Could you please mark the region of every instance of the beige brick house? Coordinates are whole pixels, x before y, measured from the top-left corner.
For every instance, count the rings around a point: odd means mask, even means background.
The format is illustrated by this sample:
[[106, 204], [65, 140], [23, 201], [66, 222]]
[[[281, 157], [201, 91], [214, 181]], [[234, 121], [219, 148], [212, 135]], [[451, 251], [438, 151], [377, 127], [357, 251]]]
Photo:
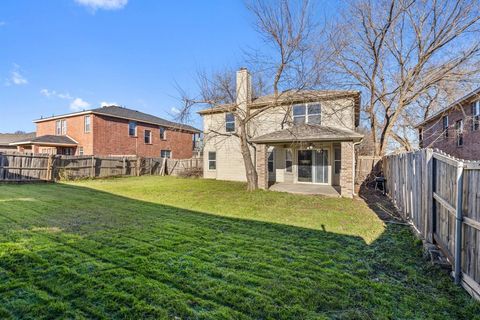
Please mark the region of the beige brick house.
[[[259, 176], [259, 187], [296, 192], [295, 189], [324, 190], [349, 197], [354, 195], [354, 145], [362, 140], [363, 136], [355, 131], [359, 121], [360, 93], [356, 91], [297, 91], [282, 93], [277, 100], [275, 106], [260, 114], [249, 123], [249, 130], [253, 160]], [[199, 112], [204, 122], [204, 177], [223, 180], [246, 181], [245, 169], [240, 147], [239, 138], [235, 135], [236, 129], [235, 116], [231, 113], [234, 108], [248, 108], [252, 111], [273, 104], [273, 96], [252, 97], [251, 80], [249, 72], [245, 69], [240, 69], [237, 73], [237, 92], [235, 104], [215, 106]]]

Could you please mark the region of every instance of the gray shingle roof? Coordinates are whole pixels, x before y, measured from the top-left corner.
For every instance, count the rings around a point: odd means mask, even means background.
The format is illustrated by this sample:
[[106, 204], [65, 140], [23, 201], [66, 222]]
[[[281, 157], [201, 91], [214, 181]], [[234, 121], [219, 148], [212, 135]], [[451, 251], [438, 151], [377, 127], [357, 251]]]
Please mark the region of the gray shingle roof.
[[11, 143], [14, 144], [43, 144], [47, 145], [51, 144], [56, 145], [77, 145], [76, 141], [67, 136], [48, 135], [44, 135], [44, 136], [37, 137], [30, 139], [23, 140]]
[[74, 116], [78, 114], [87, 114], [91, 113], [101, 115], [137, 121], [171, 128], [179, 130], [183, 130], [196, 133], [200, 133], [201, 131], [191, 126], [166, 120], [162, 118], [141, 112], [136, 110], [130, 109], [113, 105], [111, 106], [107, 106], [90, 110], [86, 110], [78, 112], [43, 118], [35, 120], [34, 122], [39, 122], [70, 116]]
[[110, 116], [124, 118], [132, 120], [154, 124], [162, 126], [171, 127], [177, 129], [191, 131], [196, 132], [200, 132], [200, 130], [188, 125], [172, 122], [159, 117], [148, 114], [138, 111], [122, 107], [112, 105], [90, 110], [95, 114], [105, 115]]
[[290, 128], [276, 131], [256, 137], [251, 142], [262, 144], [271, 143], [296, 142], [306, 142], [329, 141], [358, 141], [362, 139], [363, 135], [348, 129], [332, 128], [332, 127], [317, 125], [302, 124], [300, 125], [295, 125]]
[[10, 143], [22, 140], [31, 139], [35, 137], [35, 132], [31, 132], [31, 133], [20, 134], [4, 133], [0, 133], [0, 145], [9, 145]]

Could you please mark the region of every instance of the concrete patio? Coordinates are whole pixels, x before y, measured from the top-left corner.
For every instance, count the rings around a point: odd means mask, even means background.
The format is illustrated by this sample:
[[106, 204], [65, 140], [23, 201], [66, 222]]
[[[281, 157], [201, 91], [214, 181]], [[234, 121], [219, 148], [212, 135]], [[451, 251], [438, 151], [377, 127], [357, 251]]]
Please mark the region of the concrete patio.
[[312, 195], [320, 195], [334, 197], [340, 197], [340, 187], [338, 186], [325, 185], [313, 184], [291, 183], [276, 183], [270, 186], [269, 190], [280, 192], [285, 192], [290, 193]]

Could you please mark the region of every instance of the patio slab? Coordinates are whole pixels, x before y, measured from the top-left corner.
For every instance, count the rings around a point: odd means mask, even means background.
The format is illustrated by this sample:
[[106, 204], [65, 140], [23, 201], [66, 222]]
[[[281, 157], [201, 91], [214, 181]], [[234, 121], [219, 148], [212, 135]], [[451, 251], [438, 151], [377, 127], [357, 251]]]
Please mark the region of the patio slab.
[[311, 184], [293, 183], [276, 183], [270, 186], [269, 190], [280, 192], [285, 192], [298, 194], [315, 195], [321, 195], [335, 197], [340, 197], [340, 187], [336, 186], [326, 185]]

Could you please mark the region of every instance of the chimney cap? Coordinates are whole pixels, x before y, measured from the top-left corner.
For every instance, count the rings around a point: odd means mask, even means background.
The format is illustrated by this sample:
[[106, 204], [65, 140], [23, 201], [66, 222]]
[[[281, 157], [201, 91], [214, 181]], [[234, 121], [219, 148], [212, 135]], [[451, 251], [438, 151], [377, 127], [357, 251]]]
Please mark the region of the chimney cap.
[[247, 71], [249, 70], [245, 67], [240, 67], [239, 71]]

